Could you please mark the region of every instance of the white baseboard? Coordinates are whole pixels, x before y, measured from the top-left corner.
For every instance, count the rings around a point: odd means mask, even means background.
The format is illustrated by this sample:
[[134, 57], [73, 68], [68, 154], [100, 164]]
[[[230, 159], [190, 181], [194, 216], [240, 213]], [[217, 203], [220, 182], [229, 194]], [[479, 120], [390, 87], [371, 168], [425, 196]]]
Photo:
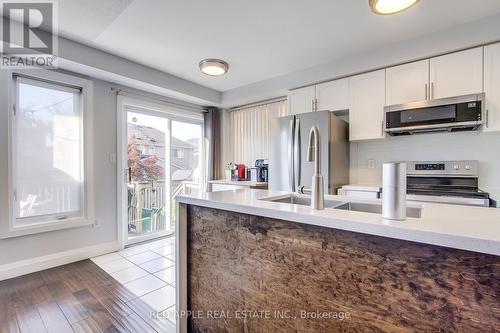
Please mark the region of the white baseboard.
[[96, 256], [120, 250], [122, 247], [119, 242], [114, 241], [96, 245], [80, 248], [33, 258], [19, 261], [2, 265], [0, 265], [0, 281], [11, 278], [35, 272], [54, 267], [90, 258]]

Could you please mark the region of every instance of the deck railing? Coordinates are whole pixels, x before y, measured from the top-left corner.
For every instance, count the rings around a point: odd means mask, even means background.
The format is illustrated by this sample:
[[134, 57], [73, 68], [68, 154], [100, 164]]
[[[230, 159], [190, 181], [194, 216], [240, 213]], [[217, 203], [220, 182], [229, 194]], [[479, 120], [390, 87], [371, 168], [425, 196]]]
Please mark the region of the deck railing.
[[128, 188], [128, 224], [129, 232], [139, 234], [167, 230], [167, 224], [173, 223], [170, 218], [169, 204], [174, 197], [180, 194], [190, 194], [200, 190], [199, 183], [187, 181], [182, 181], [173, 191], [171, 196], [169, 190], [165, 185], [165, 181], [157, 181], [155, 182], [132, 182]]
[[29, 182], [25, 181], [18, 185], [16, 191], [16, 200], [19, 200], [19, 213], [21, 217], [26, 217], [34, 215], [39, 215], [80, 210], [80, 192], [81, 186], [78, 182], [72, 181], [55, 181], [42, 179], [42, 180], [33, 181]]

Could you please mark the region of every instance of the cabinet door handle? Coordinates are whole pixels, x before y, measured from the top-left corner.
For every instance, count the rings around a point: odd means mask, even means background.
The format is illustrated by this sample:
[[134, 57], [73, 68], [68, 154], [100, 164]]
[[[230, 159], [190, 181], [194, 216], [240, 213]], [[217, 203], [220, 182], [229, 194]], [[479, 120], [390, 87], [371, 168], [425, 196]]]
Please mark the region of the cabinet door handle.
[[426, 83], [424, 87], [425, 89], [425, 100], [428, 100], [428, 84]]
[[382, 119], [381, 124], [382, 138], [384, 135], [384, 119], [383, 121]]
[[489, 111], [490, 110], [486, 109], [486, 128], [489, 128]]
[[432, 82], [431, 85], [431, 91], [430, 96], [431, 94], [431, 99], [434, 99], [434, 82]]
[[314, 112], [315, 111], [314, 108], [314, 99], [312, 99], [311, 102], [311, 111]]

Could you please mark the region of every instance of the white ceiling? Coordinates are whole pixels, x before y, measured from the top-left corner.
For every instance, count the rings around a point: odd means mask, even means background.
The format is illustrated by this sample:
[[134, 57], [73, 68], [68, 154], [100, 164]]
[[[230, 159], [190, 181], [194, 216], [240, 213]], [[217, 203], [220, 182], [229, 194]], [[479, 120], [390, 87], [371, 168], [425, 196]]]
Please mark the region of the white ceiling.
[[[371, 14], [367, 0], [206, 0], [61, 0], [59, 10], [61, 35], [171, 74], [220, 91], [225, 91], [278, 76], [330, 62], [341, 58], [469, 22], [500, 13], [500, 0], [423, 0], [409, 10], [392, 16], [379, 16]], [[209, 77], [199, 72], [198, 63], [202, 58], [222, 58], [230, 64], [229, 74], [222, 77]]]
[[54, 0], [57, 2], [59, 14], [58, 16], [60, 29], [67, 38], [83, 41], [86, 43], [94, 43], [97, 38], [114, 20], [119, 15], [134, 1], [132, 0], [66, 0]]

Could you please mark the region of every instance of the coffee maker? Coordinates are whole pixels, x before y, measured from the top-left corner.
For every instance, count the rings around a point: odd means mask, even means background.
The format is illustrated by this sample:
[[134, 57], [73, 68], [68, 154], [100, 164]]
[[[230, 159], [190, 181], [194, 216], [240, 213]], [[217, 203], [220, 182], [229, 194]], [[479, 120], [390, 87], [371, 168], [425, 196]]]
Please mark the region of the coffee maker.
[[268, 182], [268, 160], [266, 159], [257, 159], [255, 162], [255, 166], [257, 169], [257, 182]]

